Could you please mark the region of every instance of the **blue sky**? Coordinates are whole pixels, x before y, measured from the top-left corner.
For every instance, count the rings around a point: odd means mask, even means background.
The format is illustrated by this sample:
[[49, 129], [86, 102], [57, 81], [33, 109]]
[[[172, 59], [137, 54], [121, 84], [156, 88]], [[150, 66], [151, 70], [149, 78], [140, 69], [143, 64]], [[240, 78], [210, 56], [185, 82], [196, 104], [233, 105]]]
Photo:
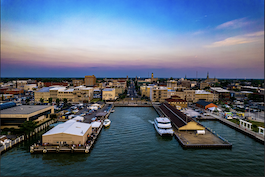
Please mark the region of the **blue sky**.
[[264, 0], [258, 0], [221, 0], [172, 0], [132, 1], [134, 0], [80, 1], [59, 0], [55, 1], [47, 0], [43, 1], [37, 0], [28, 1], [18, 0], [1, 0], [1, 77], [81, 77], [92, 74], [98, 77], [136, 77], [146, 77], [153, 71], [156, 77], [195, 77], [198, 70], [198, 77], [205, 77], [208, 70], [211, 77], [224, 78], [264, 78]]

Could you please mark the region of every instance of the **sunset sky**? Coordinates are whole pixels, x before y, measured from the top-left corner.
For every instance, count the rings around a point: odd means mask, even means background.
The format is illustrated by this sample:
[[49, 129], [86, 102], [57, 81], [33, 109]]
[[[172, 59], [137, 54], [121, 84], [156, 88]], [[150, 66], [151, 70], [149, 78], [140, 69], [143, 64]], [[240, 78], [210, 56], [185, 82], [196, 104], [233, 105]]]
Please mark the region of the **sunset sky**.
[[1, 0], [1, 77], [82, 77], [93, 74], [97, 77], [149, 77], [153, 71], [155, 77], [172, 77], [177, 78], [182, 77], [195, 78], [198, 70], [198, 77], [205, 78], [209, 70], [210, 77], [225, 78], [264, 78], [264, 0], [123, 0], [36, 0]]

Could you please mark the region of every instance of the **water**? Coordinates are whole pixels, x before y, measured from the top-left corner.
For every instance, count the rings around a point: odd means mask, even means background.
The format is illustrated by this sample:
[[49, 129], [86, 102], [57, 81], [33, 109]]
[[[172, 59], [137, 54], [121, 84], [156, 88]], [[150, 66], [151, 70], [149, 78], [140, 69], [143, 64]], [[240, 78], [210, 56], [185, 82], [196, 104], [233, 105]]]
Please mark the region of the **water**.
[[101, 176], [181, 176], [185, 175], [198, 176], [264, 176], [264, 146], [250, 138], [216, 121], [202, 121], [201, 123], [214, 130], [223, 137], [233, 144], [233, 149], [190, 149], [184, 150], [174, 137], [160, 137], [156, 132], [153, 126], [153, 119], [158, 116], [153, 108], [139, 107], [116, 107], [114, 113], [110, 114], [110, 119], [112, 122], [109, 128], [103, 129], [90, 154], [29, 154], [29, 145], [40, 139], [41, 133], [36, 137], [17, 146], [2, 155], [1, 162], [1, 176]]

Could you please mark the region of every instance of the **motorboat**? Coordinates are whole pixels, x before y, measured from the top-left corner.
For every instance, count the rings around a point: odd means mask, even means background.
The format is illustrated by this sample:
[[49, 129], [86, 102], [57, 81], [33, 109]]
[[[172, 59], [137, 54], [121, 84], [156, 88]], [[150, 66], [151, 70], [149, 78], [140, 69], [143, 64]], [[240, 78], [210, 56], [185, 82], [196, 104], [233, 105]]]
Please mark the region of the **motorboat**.
[[110, 111], [113, 113], [116, 111], [114, 110]]
[[158, 117], [154, 119], [154, 126], [156, 130], [160, 135], [160, 136], [169, 135], [173, 136], [173, 132], [174, 134], [172, 127], [171, 122], [168, 118], [162, 117]]
[[111, 121], [109, 119], [105, 119], [103, 123], [104, 127], [106, 127], [110, 126]]

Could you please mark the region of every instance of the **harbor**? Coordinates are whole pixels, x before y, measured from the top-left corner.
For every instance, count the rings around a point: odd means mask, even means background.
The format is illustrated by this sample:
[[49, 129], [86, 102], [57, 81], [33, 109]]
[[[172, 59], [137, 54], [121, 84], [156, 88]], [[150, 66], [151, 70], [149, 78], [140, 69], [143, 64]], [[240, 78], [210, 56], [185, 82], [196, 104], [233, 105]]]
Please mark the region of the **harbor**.
[[[264, 176], [264, 146], [245, 135], [217, 121], [211, 121], [205, 120], [201, 122], [202, 125], [210, 128], [233, 144], [233, 149], [222, 148], [216, 149], [215, 148], [209, 149], [183, 148], [174, 137], [161, 137], [156, 131], [152, 123], [155, 117], [159, 116], [152, 107], [115, 107], [115, 112], [110, 114], [108, 117], [112, 122], [109, 128], [102, 128], [98, 137], [89, 153], [69, 153], [30, 153], [29, 147], [38, 141], [45, 132], [41, 131], [31, 138], [24, 141], [1, 155], [1, 167], [0, 171], [2, 176], [40, 176], [44, 175], [49, 176], [114, 176], [118, 175], [127, 176], [133, 175], [138, 176], [152, 176], [156, 175], [161, 176], [183, 176], [187, 175], [194, 176], [221, 176], [228, 174], [235, 176]], [[172, 168], [173, 164], [178, 164], [178, 168]], [[12, 170], [15, 167], [24, 171]], [[199, 163], [196, 159], [201, 159]], [[219, 166], [223, 168], [215, 168]], [[247, 169], [251, 166], [251, 170]], [[28, 163], [21, 163], [23, 161]]]

